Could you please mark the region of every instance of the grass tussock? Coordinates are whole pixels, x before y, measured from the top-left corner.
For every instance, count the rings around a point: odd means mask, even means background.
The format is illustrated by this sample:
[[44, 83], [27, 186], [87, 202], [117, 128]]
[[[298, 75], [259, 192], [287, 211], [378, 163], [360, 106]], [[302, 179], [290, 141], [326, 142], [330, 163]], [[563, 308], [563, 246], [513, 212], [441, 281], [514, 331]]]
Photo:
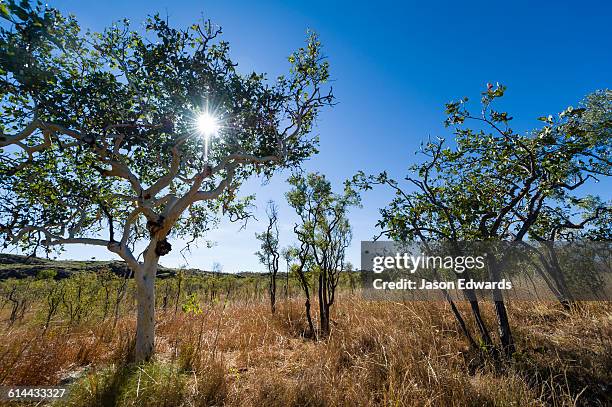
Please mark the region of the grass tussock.
[[[220, 303], [202, 306], [201, 312], [161, 311], [158, 316], [156, 360], [140, 366], [129, 365], [130, 345], [133, 341], [134, 319], [124, 314], [113, 328], [112, 321], [64, 326], [56, 324], [41, 335], [41, 328], [28, 324], [14, 325], [0, 334], [0, 380], [2, 384], [47, 384], [70, 383], [72, 391], [65, 405], [77, 406], [408, 406], [609, 405], [612, 401], [612, 307], [607, 303], [584, 303], [569, 313], [554, 303], [520, 302], [508, 304], [518, 351], [513, 360], [502, 366], [491, 364], [477, 352], [469, 349], [445, 303], [426, 302], [398, 303], [366, 301], [357, 296], [342, 296], [335, 305], [331, 337], [317, 341], [304, 337], [306, 323], [301, 300], [280, 301], [276, 315], [271, 315], [266, 301], [243, 303]], [[493, 308], [483, 304], [484, 316], [490, 327], [494, 326]]]
[[63, 405], [68, 406], [158, 406], [163, 407], [180, 405], [185, 397], [187, 378], [185, 374], [178, 371], [174, 366], [160, 362], [129, 366], [120, 366], [114, 365], [101, 371], [92, 371], [72, 386], [70, 397]]

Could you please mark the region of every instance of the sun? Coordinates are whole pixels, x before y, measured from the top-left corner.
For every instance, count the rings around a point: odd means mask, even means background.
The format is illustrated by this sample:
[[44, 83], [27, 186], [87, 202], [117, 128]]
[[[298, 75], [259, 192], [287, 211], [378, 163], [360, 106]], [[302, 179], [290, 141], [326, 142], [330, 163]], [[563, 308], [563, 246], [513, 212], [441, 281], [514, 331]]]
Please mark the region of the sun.
[[206, 136], [210, 136], [214, 134], [219, 130], [219, 126], [218, 119], [214, 116], [207, 112], [202, 112], [204, 113], [199, 114], [196, 120], [196, 124], [198, 131], [202, 134]]

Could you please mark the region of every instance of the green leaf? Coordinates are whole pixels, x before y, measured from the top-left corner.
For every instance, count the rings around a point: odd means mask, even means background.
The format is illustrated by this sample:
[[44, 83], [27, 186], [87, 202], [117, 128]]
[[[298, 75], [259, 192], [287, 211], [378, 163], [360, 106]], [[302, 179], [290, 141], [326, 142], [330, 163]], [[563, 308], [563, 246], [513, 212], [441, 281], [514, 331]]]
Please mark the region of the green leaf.
[[0, 15], [5, 18], [8, 19], [10, 18], [10, 15], [8, 7], [2, 2], [1, 4], [0, 2]]

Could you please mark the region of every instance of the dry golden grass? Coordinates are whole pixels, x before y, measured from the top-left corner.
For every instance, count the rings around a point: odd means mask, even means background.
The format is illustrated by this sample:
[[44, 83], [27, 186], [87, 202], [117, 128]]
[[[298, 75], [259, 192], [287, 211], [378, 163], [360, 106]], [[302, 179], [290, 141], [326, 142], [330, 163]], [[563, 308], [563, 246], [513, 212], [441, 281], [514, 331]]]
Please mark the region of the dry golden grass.
[[[417, 302], [408, 303], [368, 302], [357, 296], [343, 295], [334, 310], [332, 334], [328, 339], [315, 341], [302, 337], [305, 322], [301, 300], [281, 301], [276, 315], [271, 317], [267, 302], [245, 305], [228, 303], [206, 308], [199, 314], [166, 312], [158, 315], [156, 361], [142, 366], [126, 365], [134, 324], [133, 317], [124, 316], [113, 331], [111, 322], [65, 327], [55, 326], [42, 335], [40, 326], [24, 324], [2, 330], [0, 346], [0, 383], [18, 385], [57, 384], [71, 376], [80, 376], [72, 384], [72, 394], [66, 405], [112, 405], [171, 406], [180, 405], [283, 406], [343, 406], [578, 405], [606, 405], [612, 402], [612, 306], [608, 303], [585, 303], [569, 314], [554, 303], [519, 302], [508, 305], [518, 350], [513, 361], [502, 366], [493, 366], [476, 351], [470, 351], [445, 303]], [[484, 306], [485, 315], [490, 327], [494, 326], [492, 308]]]

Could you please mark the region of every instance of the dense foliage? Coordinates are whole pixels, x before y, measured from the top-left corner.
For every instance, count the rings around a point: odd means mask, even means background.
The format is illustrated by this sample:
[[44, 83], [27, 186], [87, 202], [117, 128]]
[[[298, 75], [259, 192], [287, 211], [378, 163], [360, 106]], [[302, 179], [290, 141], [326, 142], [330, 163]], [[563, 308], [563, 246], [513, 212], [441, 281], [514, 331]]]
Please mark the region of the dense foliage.
[[[597, 197], [579, 193], [582, 186], [589, 181], [612, 175], [612, 151], [609, 146], [612, 135], [612, 91], [601, 91], [588, 96], [582, 107], [566, 109], [555, 118], [551, 116], [539, 118], [545, 122], [542, 128], [527, 134], [515, 133], [509, 125], [512, 118], [508, 113], [494, 110], [492, 103], [504, 94], [505, 86], [490, 87], [482, 94], [482, 115], [472, 115], [467, 108], [467, 98], [447, 104], [448, 117], [446, 124], [454, 127], [455, 145], [448, 146], [444, 139], [431, 140], [423, 145], [424, 162], [413, 165], [406, 179], [415, 188], [410, 190], [391, 178], [384, 172], [374, 177], [366, 177], [362, 172], [355, 177], [355, 182], [368, 189], [375, 183], [387, 184], [395, 190], [395, 198], [381, 212], [380, 226], [388, 237], [400, 240], [418, 239], [477, 240], [489, 239], [520, 240], [539, 233], [556, 216], [555, 225], [578, 224], [581, 217], [594, 224], [610, 211], [610, 205]], [[467, 127], [466, 122], [475, 124], [475, 128]]]
[[[159, 216], [169, 216], [169, 207], [176, 203], [184, 209], [194, 200], [187, 216], [175, 216], [176, 227], [169, 222], [166, 228], [173, 233], [198, 238], [204, 233], [218, 208], [224, 210], [234, 218], [243, 216], [248, 202], [235, 199], [236, 191], [244, 179], [254, 174], [272, 175], [276, 168], [297, 166], [304, 159], [316, 152], [317, 139], [308, 136], [320, 107], [331, 103], [332, 94], [323, 94], [319, 86], [328, 79], [328, 65], [321, 56], [319, 41], [315, 35], [309, 36], [307, 45], [290, 55], [291, 73], [270, 83], [263, 74], [241, 72], [230, 56], [229, 43], [220, 40], [221, 30], [208, 21], [183, 29], [174, 29], [158, 15], [150, 16], [144, 24], [145, 32], [135, 30], [127, 19], [119, 22], [100, 33], [82, 32], [76, 20], [40, 4], [32, 9], [27, 2], [11, 2], [3, 4], [0, 31], [0, 116], [0, 170], [2, 174], [0, 222], [4, 237], [25, 244], [36, 243], [39, 236], [48, 241], [109, 232], [108, 241], [132, 241], [147, 235], [146, 221], [159, 222]], [[204, 139], [197, 134], [196, 119], [204, 111], [218, 118], [220, 127], [208, 157], [204, 157]], [[123, 226], [133, 222], [135, 226], [127, 236], [118, 236]], [[203, 191], [192, 199], [179, 199]]]

